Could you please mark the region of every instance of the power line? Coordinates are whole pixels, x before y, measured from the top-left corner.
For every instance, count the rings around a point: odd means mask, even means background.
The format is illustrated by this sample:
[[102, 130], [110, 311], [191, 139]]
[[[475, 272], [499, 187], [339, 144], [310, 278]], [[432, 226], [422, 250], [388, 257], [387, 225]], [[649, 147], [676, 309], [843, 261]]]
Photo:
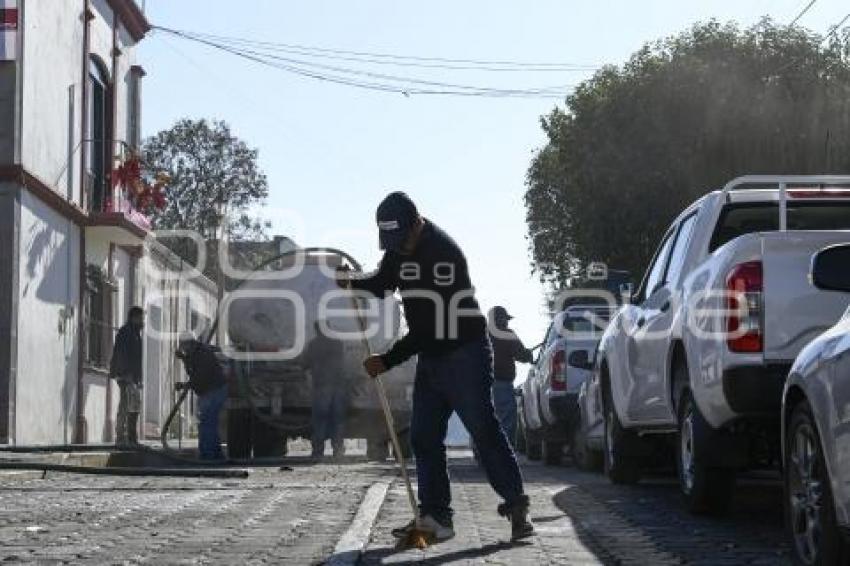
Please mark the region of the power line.
[[811, 0], [798, 14], [789, 24], [789, 26], [793, 26], [813, 7], [817, 0]]
[[[848, 13], [839, 21], [835, 24], [829, 27], [828, 30], [819, 45], [821, 45], [831, 38], [850, 18], [850, 13]], [[802, 57], [797, 57], [780, 66], [771, 73], [771, 75], [775, 75], [802, 61]]]
[[845, 24], [850, 18], [850, 13], [846, 14], [837, 24], [833, 25], [826, 35], [824, 41], [835, 34], [841, 26]]
[[271, 53], [282, 53], [318, 59], [359, 63], [372, 65], [460, 71], [505, 72], [513, 73], [582, 72], [594, 71], [600, 67], [588, 65], [566, 65], [562, 67], [550, 66], [496, 66], [481, 64], [434, 63], [403, 60], [384, 59], [366, 56], [360, 56], [340, 54], [336, 55], [306, 50], [295, 47], [288, 47], [260, 42], [224, 40], [217, 36], [211, 36], [204, 34], [192, 34], [196, 37], [208, 39], [218, 42], [223, 42], [230, 45], [256, 49]]
[[[281, 61], [285, 63], [314, 68], [323, 71], [327, 71], [388, 81], [439, 87], [452, 88], [462, 90], [498, 90], [491, 87], [482, 87], [449, 83], [419, 79], [411, 77], [392, 75], [323, 64], [283, 57], [245, 49], [246, 50], [234, 50], [241, 54], [249, 54], [260, 58]], [[571, 85], [557, 85], [557, 86], [534, 89], [534, 92], [545, 92], [569, 88]]]
[[517, 89], [476, 86], [441, 82], [372, 72], [305, 61], [232, 46], [196, 36], [191, 33], [155, 26], [155, 29], [186, 40], [202, 44], [260, 64], [288, 72], [304, 77], [340, 85], [385, 92], [393, 92], [408, 95], [416, 94], [470, 96], [544, 98], [562, 98], [564, 91], [571, 85], [560, 85], [556, 87]]
[[598, 65], [543, 62], [531, 62], [496, 60], [462, 59], [391, 54], [386, 53], [357, 51], [274, 42], [253, 40], [244, 38], [201, 33], [174, 29], [155, 25], [154, 28], [173, 33], [205, 38], [218, 43], [236, 44], [315, 57], [334, 58], [345, 60], [366, 62], [376, 64], [390, 64], [404, 66], [466, 70], [503, 71], [530, 71], [535, 72], [558, 71], [585, 71], [598, 69]]

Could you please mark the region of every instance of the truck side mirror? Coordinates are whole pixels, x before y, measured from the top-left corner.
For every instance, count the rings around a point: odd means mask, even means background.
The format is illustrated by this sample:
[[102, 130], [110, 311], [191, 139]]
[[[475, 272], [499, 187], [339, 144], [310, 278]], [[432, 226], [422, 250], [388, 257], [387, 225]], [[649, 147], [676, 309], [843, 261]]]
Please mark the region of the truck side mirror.
[[824, 290], [850, 292], [850, 244], [841, 244], [828, 247], [815, 254], [812, 261], [811, 280], [815, 287]]
[[587, 350], [576, 350], [571, 352], [567, 361], [568, 365], [580, 369], [588, 370], [588, 371], [593, 369], [593, 364], [589, 357]]

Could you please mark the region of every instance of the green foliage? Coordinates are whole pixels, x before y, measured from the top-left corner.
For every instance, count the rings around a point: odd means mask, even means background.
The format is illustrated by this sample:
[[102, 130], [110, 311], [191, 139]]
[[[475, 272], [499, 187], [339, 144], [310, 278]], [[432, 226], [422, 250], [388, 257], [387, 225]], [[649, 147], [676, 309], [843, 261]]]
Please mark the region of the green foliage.
[[561, 286], [590, 261], [604, 261], [613, 268], [629, 270], [639, 278], [669, 222], [689, 203], [737, 175], [763, 173], [837, 173], [850, 171], [850, 56], [847, 33], [824, 38], [797, 27], [778, 26], [767, 19], [744, 31], [733, 24], [701, 23], [678, 35], [642, 47], [623, 67], [604, 67], [566, 99], [566, 109], [556, 108], [540, 122], [549, 142], [534, 155], [527, 174], [526, 210], [530, 244], [535, 268], [541, 278]]
[[233, 135], [225, 122], [183, 119], [167, 130], [162, 131], [145, 141], [143, 149], [143, 160], [147, 170], [167, 173], [171, 179], [165, 190], [166, 205], [163, 210], [153, 212], [154, 229], [173, 229], [196, 230], [205, 241], [216, 241], [220, 236], [221, 213], [225, 214], [227, 221], [226, 230], [230, 239], [236, 240], [253, 239], [265, 239], [268, 226], [251, 212], [268, 197], [268, 182], [257, 164], [258, 151], [249, 147], [241, 140]]

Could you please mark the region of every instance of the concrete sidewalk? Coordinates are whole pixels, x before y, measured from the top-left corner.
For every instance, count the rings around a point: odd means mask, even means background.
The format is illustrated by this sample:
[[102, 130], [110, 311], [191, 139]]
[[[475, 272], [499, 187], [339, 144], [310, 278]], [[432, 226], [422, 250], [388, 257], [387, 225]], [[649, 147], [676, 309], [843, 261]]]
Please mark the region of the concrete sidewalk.
[[523, 471], [526, 478], [526, 490], [532, 500], [532, 516], [538, 531], [537, 536], [521, 543], [510, 543], [510, 522], [497, 514], [498, 497], [489, 486], [483, 473], [466, 453], [453, 453], [450, 461], [456, 538], [434, 545], [423, 551], [416, 550], [396, 551], [390, 530], [409, 521], [411, 514], [402, 481], [396, 480], [392, 485], [372, 531], [370, 541], [361, 558], [361, 563], [369, 565], [420, 562], [447, 564], [526, 564], [531, 565], [554, 564], [600, 564], [600, 560], [583, 541], [572, 520], [555, 506], [554, 496], [565, 488], [563, 483], [539, 466], [526, 466]]

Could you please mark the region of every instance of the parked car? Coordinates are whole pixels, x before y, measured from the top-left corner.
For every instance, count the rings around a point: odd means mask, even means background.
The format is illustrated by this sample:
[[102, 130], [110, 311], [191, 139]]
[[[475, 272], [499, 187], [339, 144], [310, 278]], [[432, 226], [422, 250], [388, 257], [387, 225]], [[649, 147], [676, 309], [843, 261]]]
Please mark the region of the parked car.
[[[573, 429], [573, 436], [571, 440], [571, 454], [576, 465], [579, 469], [587, 471], [601, 471], [603, 467], [604, 435], [604, 420], [597, 376], [594, 372], [580, 387], [578, 397], [578, 423]], [[569, 365], [592, 371], [594, 366], [593, 358], [579, 352], [572, 355], [568, 361]]]
[[[797, 356], [785, 385], [782, 414], [786, 524], [793, 541], [793, 549], [798, 561], [804, 564], [844, 564], [850, 561], [850, 550], [844, 536], [850, 529], [850, 430], [850, 311], [848, 307], [838, 323], [815, 339]], [[850, 302], [850, 243], [827, 248], [816, 255], [812, 263], [811, 280], [818, 289], [835, 293], [846, 305]]]
[[593, 351], [611, 315], [612, 307], [595, 304], [587, 305], [574, 304], [555, 316], [549, 328], [538, 355], [522, 387], [519, 415], [519, 429], [524, 436], [524, 446], [527, 456], [532, 460], [542, 458], [546, 464], [555, 465], [561, 461], [564, 448], [572, 439], [572, 433], [577, 420], [577, 402], [579, 389], [590, 373], [587, 369], [567, 365], [567, 358], [575, 351]]
[[850, 191], [833, 187], [850, 185], [850, 176], [747, 176], [730, 181], [723, 190], [709, 193], [685, 209], [666, 231], [635, 295], [614, 317], [600, 343], [596, 364], [604, 414], [604, 467], [613, 483], [636, 483], [649, 455], [672, 444], [677, 464], [679, 483], [687, 508], [693, 512], [722, 512], [729, 506], [738, 470], [775, 463], [780, 457], [779, 415], [784, 383], [793, 359], [807, 343], [834, 323], [845, 303], [844, 297], [814, 288], [808, 280], [809, 262], [814, 252], [828, 245], [848, 240], [850, 225]]

